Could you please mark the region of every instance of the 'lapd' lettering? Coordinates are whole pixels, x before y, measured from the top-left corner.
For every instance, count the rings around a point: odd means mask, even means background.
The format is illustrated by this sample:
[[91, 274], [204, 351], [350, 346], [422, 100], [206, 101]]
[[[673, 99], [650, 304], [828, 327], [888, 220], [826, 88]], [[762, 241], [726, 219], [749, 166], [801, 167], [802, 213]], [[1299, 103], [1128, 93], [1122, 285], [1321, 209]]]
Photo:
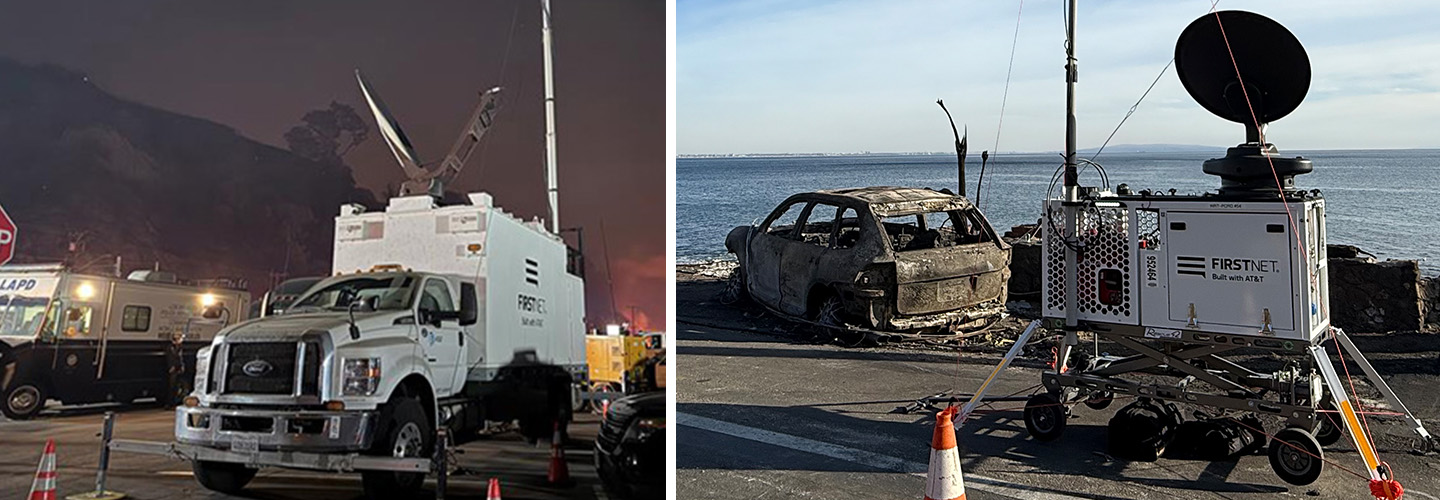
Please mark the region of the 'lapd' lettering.
[[0, 279], [0, 291], [19, 291], [23, 290], [27, 291], [35, 288], [37, 281], [33, 279]]

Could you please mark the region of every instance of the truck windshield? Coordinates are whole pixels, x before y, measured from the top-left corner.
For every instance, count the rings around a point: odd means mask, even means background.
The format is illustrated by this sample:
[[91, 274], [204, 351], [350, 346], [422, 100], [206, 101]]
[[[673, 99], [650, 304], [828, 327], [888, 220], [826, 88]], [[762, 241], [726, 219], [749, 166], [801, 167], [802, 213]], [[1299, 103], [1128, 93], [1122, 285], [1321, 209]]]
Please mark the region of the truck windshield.
[[418, 279], [409, 275], [372, 275], [335, 278], [319, 284], [309, 293], [295, 302], [288, 312], [304, 312], [308, 310], [346, 310], [352, 302], [359, 301], [363, 304], [373, 303], [376, 310], [404, 310], [410, 307]]
[[47, 322], [47, 313], [51, 300], [48, 296], [36, 296], [28, 294], [5, 294], [0, 291], [0, 335], [7, 336], [36, 336]]

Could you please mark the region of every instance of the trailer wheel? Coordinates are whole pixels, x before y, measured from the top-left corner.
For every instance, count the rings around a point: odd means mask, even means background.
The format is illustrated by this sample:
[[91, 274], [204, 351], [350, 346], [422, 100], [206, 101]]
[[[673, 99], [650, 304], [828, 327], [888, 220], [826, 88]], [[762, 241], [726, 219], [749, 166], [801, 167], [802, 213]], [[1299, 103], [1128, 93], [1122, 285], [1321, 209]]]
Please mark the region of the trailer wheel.
[[1320, 445], [1311, 433], [1300, 428], [1290, 427], [1276, 433], [1269, 446], [1269, 457], [1272, 468], [1281, 479], [1290, 484], [1300, 486], [1311, 484], [1320, 476], [1323, 464], [1323, 452]]
[[0, 409], [6, 417], [15, 420], [24, 420], [32, 417], [43, 408], [47, 396], [43, 387], [36, 383], [28, 381], [18, 381], [4, 395], [4, 404], [0, 405]]
[[1338, 414], [1333, 412], [1335, 409], [1333, 404], [1327, 401], [1320, 405], [1320, 409], [1329, 411], [1317, 412], [1315, 428], [1313, 434], [1318, 443], [1322, 446], [1329, 446], [1334, 444], [1340, 440], [1343, 435], [1341, 429], [1337, 424]]
[[[428, 457], [433, 439], [429, 421], [419, 401], [411, 397], [392, 401], [382, 412], [380, 431], [372, 448], [372, 454], [400, 458], [415, 458]], [[398, 498], [410, 496], [422, 486], [425, 478], [425, 473], [407, 473], [387, 471], [362, 471], [364, 493], [370, 498]]]
[[1032, 437], [1039, 441], [1046, 442], [1056, 439], [1062, 434], [1068, 417], [1066, 408], [1061, 404], [1056, 396], [1049, 393], [1040, 393], [1031, 397], [1027, 402], [1023, 415], [1027, 430]]
[[571, 386], [571, 404], [574, 412], [589, 412], [593, 409], [590, 400], [586, 399], [584, 394], [586, 389], [578, 382]]
[[210, 490], [227, 494], [235, 494], [241, 491], [254, 477], [257, 473], [258, 469], [247, 467], [243, 464], [235, 463], [200, 461], [192, 461], [192, 469], [195, 479], [204, 487]]
[[[591, 382], [591, 392], [597, 394], [604, 395], [605, 393], [618, 392], [619, 390], [618, 385], [607, 382]], [[606, 402], [610, 399], [596, 400], [591, 402], [590, 411], [597, 415], [601, 415], [606, 406]]]

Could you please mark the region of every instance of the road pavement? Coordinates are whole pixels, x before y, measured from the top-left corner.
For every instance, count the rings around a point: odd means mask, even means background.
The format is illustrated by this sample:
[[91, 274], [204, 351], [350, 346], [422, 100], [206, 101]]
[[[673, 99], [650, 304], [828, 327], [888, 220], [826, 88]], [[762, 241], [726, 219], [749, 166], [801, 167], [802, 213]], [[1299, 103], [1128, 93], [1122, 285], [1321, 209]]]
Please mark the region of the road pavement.
[[[593, 439], [598, 429], [598, 416], [583, 413], [570, 428], [571, 441], [566, 448], [567, 464], [575, 485], [564, 488], [547, 485], [546, 478], [550, 449], [548, 441], [528, 445], [517, 433], [504, 433], [460, 446], [459, 465], [466, 473], [449, 477], [447, 498], [485, 498], [488, 478], [499, 478], [504, 499], [609, 499], [600, 487], [593, 464]], [[329, 500], [354, 499], [363, 497], [359, 474], [335, 474], [271, 468], [263, 469], [239, 497], [220, 494], [204, 489], [194, 480], [188, 463], [163, 457], [112, 452], [106, 489], [128, 494], [130, 498], [160, 500], [202, 498], [207, 499], [253, 498], [273, 500]], [[0, 499], [23, 498], [29, 491], [46, 439], [55, 438], [58, 458], [58, 488], [60, 498], [94, 490], [103, 411], [92, 409], [48, 414], [28, 421], [9, 421], [0, 416]], [[119, 414], [115, 429], [115, 438], [157, 441], [173, 441], [174, 412], [158, 408], [136, 408]], [[432, 498], [435, 484], [432, 476], [420, 498]]]
[[[896, 413], [896, 408], [941, 391], [973, 391], [1000, 360], [995, 349], [891, 347], [848, 348], [820, 343], [749, 306], [718, 303], [719, 283], [681, 279], [677, 286], [677, 499], [777, 498], [918, 498], [923, 492], [934, 417], [932, 412]], [[1106, 454], [1107, 423], [1122, 401], [1101, 412], [1078, 405], [1061, 438], [1044, 444], [1027, 436], [1018, 403], [996, 403], [1002, 411], [976, 415], [957, 431], [969, 499], [1034, 498], [1099, 498], [1104, 499], [1201, 498], [1251, 499], [1281, 497], [1368, 498], [1367, 482], [1329, 464], [1318, 481], [1305, 487], [1285, 484], [1272, 471], [1266, 454], [1219, 462], [1166, 458], [1153, 462], [1130, 462]], [[1403, 400], [1423, 419], [1440, 419], [1440, 398], [1434, 366], [1440, 339], [1407, 342], [1365, 341], [1360, 348], [1378, 350], [1371, 358]], [[1410, 498], [1433, 499], [1440, 493], [1440, 457], [1411, 455], [1410, 431], [1398, 423], [1369, 420], [1381, 457], [1389, 462]], [[1044, 362], [1031, 356], [1002, 374], [991, 394], [1023, 392], [1037, 384]], [[1348, 439], [1325, 450], [1325, 459], [1363, 474], [1363, 464]]]

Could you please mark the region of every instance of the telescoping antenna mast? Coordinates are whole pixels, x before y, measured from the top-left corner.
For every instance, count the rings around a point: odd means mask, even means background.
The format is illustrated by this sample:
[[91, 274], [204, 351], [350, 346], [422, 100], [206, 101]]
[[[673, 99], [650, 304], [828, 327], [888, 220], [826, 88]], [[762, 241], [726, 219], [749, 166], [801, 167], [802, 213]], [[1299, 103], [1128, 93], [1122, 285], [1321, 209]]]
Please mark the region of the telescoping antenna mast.
[[[1077, 296], [1078, 262], [1078, 254], [1075, 247], [1079, 240], [1075, 236], [1078, 224], [1079, 187], [1076, 160], [1077, 149], [1076, 140], [1075, 91], [1077, 79], [1077, 68], [1075, 54], [1077, 0], [1069, 0], [1066, 52], [1067, 57], [1066, 68], [1067, 93], [1066, 114], [1066, 144], [1063, 183], [1063, 198], [1064, 234], [1058, 236], [1069, 241], [1065, 246], [1065, 270], [1064, 289], [1065, 327], [1068, 332], [1066, 346], [1070, 346], [1068, 335], [1075, 335], [1074, 331], [1078, 326]], [[1062, 360], [1067, 358], [1061, 355]]]
[[542, 39], [544, 60], [546, 132], [546, 177], [551, 231], [559, 235], [560, 228], [558, 218], [558, 186], [556, 170], [556, 139], [555, 134], [553, 69], [552, 40], [550, 24], [551, 20], [550, 0], [542, 0]]

